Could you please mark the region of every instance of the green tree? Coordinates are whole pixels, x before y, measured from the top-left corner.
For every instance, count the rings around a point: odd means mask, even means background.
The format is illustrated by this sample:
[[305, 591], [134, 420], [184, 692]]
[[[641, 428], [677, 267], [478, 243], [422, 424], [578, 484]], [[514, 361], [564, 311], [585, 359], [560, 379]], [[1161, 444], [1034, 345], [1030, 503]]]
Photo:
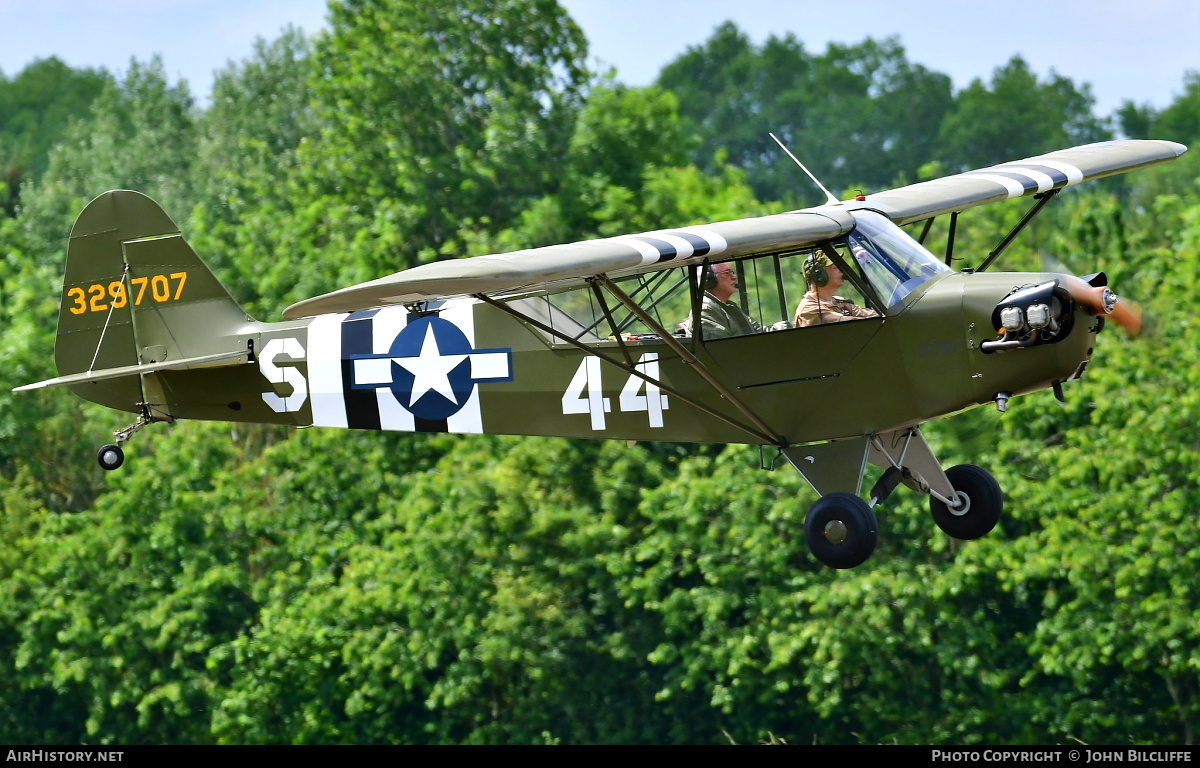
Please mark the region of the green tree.
[[806, 205], [825, 201], [768, 135], [774, 133], [835, 193], [855, 185], [878, 189], [903, 175], [914, 179], [919, 166], [930, 158], [938, 126], [952, 104], [949, 78], [909, 63], [897, 38], [876, 41], [869, 38], [856, 45], [831, 44], [823, 55], [809, 54], [794, 36], [771, 37], [759, 48], [731, 22], [726, 22], [702, 45], [692, 47], [663, 68], [657, 83], [678, 95], [686, 127], [702, 140], [692, 158], [702, 169], [715, 174], [727, 162], [743, 169], [758, 198]]
[[87, 119], [72, 122], [61, 143], [54, 146], [46, 173], [23, 200], [22, 224], [35, 257], [52, 263], [61, 270], [61, 248], [74, 218], [88, 201], [107, 189], [132, 188], [152, 196], [177, 216], [184, 217], [195, 202], [190, 166], [196, 154], [194, 102], [185, 84], [170, 85], [166, 77], [160, 56], [147, 63], [134, 62], [120, 83], [109, 84], [92, 105]]
[[[622, 606], [600, 555], [624, 546], [632, 532], [624, 526], [643, 486], [659, 482], [660, 462], [610, 443], [498, 438], [399, 437], [358, 455], [357, 465], [338, 465], [343, 436], [332, 432], [321, 444], [331, 447], [336, 461], [278, 475], [268, 472], [259, 486], [268, 493], [260, 524], [273, 521], [272, 545], [255, 559], [265, 572], [258, 593], [263, 601], [260, 625], [229, 649], [231, 687], [218, 706], [213, 727], [220, 740], [235, 743], [611, 743], [655, 741], [652, 671], [645, 666], [638, 609]], [[355, 473], [360, 491], [348, 495], [330, 473]], [[287, 465], [296, 445], [272, 452]]]
[[350, 0], [330, 5], [331, 32], [317, 46], [318, 65], [328, 74], [317, 83], [318, 102], [332, 130], [324, 137], [324, 151], [335, 157], [354, 157], [333, 180], [348, 201], [389, 199], [411, 264], [426, 249], [436, 252], [466, 218], [486, 219], [503, 225], [526, 202], [553, 182], [552, 169], [564, 154], [585, 74], [579, 63], [586, 57], [586, 42], [580, 30], [557, 4], [548, 0], [467, 1], [448, 6], [401, 0]]
[[1177, 141], [1186, 144], [1195, 144], [1200, 137], [1200, 71], [1189, 71], [1184, 78], [1184, 92], [1158, 115], [1154, 123], [1155, 137]]
[[282, 219], [298, 192], [292, 183], [302, 143], [315, 141], [322, 129], [314, 109], [311, 80], [313, 73], [312, 44], [301, 30], [289, 26], [275, 41], [255, 40], [253, 55], [218, 72], [214, 84], [211, 105], [198, 120], [198, 150], [193, 172], [199, 200], [187, 233], [190, 242], [251, 314], [260, 313], [262, 296], [273, 288], [262, 278], [264, 255], [279, 252], [289, 246]]
[[1200, 135], [1200, 71], [1185, 72], [1183, 80], [1184, 90], [1167, 108], [1158, 111], [1148, 104], [1139, 105], [1129, 100], [1124, 101], [1116, 114], [1124, 136], [1132, 138], [1154, 138], [1171, 140], [1186, 144], [1193, 144]]
[[37, 743], [204, 743], [210, 740], [203, 714], [212, 680], [205, 665], [209, 648], [229, 638], [252, 616], [237, 562], [240, 547], [225, 534], [220, 508], [204, 508], [202, 500], [234, 446], [212, 439], [213, 429], [194, 425], [156, 443], [162, 449], [155, 460], [144, 461], [120, 477], [109, 476], [116, 487], [97, 502], [95, 509], [78, 515], [43, 517], [38, 544], [8, 578], [0, 600], [0, 624], [12, 641], [6, 698], [38, 707], [15, 733], [36, 734]]
[[544, 0], [513, 0], [499, 4], [471, 1], [445, 6], [399, 0], [353, 0], [330, 4], [330, 31], [316, 39], [313, 55], [318, 76], [311, 84], [319, 135], [301, 142], [294, 167], [279, 186], [283, 193], [243, 219], [237, 235], [238, 259], [247, 264], [266, 250], [287, 253], [307, 266], [300, 274], [282, 259], [258, 265], [259, 315], [266, 315], [289, 303], [439, 257], [463, 255], [459, 230], [497, 232], [510, 225], [529, 202], [553, 188], [587, 76], [581, 65], [587, 49], [581, 32], [555, 3]]
[[675, 96], [656, 88], [631, 88], [605, 81], [593, 87], [575, 123], [556, 191], [535, 201], [522, 212], [516, 225], [492, 241], [477, 227], [464, 238], [474, 253], [547, 245], [621, 233], [683, 224], [669, 207], [654, 206], [648, 198], [651, 179], [664, 169], [686, 164], [686, 140], [681, 131]]
[[1092, 116], [1094, 99], [1087, 83], [1077, 88], [1069, 79], [1053, 73], [1041, 82], [1021, 56], [1015, 56], [1006, 64], [996, 68], [988, 85], [978, 78], [956, 96], [953, 110], [944, 118], [938, 141], [944, 146], [941, 155], [952, 169], [963, 170], [982, 167], [1064, 148], [1111, 138], [1111, 132], [1105, 121]]
[[10, 216], [14, 213], [22, 182], [38, 179], [46, 169], [51, 148], [62, 139], [71, 120], [85, 118], [91, 103], [105, 87], [113, 83], [113, 77], [104, 69], [72, 69], [56, 57], [35, 60], [10, 80], [0, 73], [0, 212]]

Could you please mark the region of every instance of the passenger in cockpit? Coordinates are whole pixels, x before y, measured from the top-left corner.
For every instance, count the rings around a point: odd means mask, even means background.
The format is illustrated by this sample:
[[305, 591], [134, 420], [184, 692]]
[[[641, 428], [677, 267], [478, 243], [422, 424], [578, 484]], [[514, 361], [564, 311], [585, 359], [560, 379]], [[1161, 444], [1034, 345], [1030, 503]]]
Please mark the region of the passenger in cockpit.
[[872, 317], [877, 317], [879, 313], [870, 308], [859, 306], [835, 293], [845, 284], [845, 278], [840, 268], [825, 254], [819, 251], [815, 251], [805, 259], [803, 270], [809, 288], [798, 305], [794, 318], [794, 326], [800, 327]]
[[[748, 315], [732, 298], [738, 287], [738, 276], [732, 264], [724, 262], [707, 267], [704, 272], [703, 279], [704, 294], [700, 316], [703, 338], [707, 340], [780, 330], [790, 327], [785, 319], [771, 326], [766, 326]], [[690, 333], [690, 318], [679, 325], [678, 330], [684, 333]]]

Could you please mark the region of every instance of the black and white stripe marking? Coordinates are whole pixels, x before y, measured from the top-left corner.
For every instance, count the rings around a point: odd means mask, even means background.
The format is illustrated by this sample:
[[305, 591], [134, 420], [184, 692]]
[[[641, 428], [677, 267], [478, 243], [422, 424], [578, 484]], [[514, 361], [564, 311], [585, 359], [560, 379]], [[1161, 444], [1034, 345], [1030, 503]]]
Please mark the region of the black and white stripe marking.
[[642, 258], [642, 265], [660, 263], [691, 256], [717, 255], [727, 249], [728, 243], [723, 237], [715, 232], [701, 228], [687, 228], [689, 229], [669, 230], [612, 238], [612, 241], [628, 245], [638, 251]]
[[1074, 166], [1057, 161], [1041, 159], [1033, 163], [1008, 163], [962, 174], [963, 176], [991, 181], [1005, 188], [1008, 197], [1012, 198], [1035, 192], [1042, 192], [1079, 183], [1085, 178], [1083, 172]]

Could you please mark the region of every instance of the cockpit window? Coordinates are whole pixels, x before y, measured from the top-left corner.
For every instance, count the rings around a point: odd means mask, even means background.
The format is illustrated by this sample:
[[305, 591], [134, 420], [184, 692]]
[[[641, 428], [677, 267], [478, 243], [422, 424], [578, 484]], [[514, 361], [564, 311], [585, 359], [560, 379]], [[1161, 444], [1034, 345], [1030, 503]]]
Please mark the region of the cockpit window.
[[851, 256], [859, 265], [866, 279], [888, 307], [894, 306], [917, 287], [935, 276], [953, 271], [905, 232], [885, 217], [875, 212], [862, 210], [851, 212], [856, 221], [856, 229], [846, 237]]
[[[917, 287], [935, 276], [952, 271], [899, 227], [877, 212], [852, 211], [857, 226], [844, 238], [820, 244], [738, 258], [730, 263], [736, 275], [734, 294], [720, 299], [735, 305], [748, 320], [740, 334], [750, 334], [794, 328], [809, 286], [805, 273], [805, 263], [815, 256], [832, 257], [847, 278], [834, 297], [839, 303], [872, 310], [869, 315], [845, 312], [855, 318], [872, 317], [898, 304]], [[655, 323], [648, 323], [645, 318], [596, 291], [573, 288], [511, 299], [520, 303], [522, 312], [542, 325], [548, 342], [555, 344], [571, 339], [590, 343], [614, 340], [657, 341], [661, 332], [691, 337], [695, 307], [703, 307], [702, 296], [692, 297], [700, 274], [695, 267], [682, 266], [622, 276], [614, 281]], [[716, 269], [720, 262], [713, 262], [708, 269]], [[721, 337], [707, 335], [706, 341]]]

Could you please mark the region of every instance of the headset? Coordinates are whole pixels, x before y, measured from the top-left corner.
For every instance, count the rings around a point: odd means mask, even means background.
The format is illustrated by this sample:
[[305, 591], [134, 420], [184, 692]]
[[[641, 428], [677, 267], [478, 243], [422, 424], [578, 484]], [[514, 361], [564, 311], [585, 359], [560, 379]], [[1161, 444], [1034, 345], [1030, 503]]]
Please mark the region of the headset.
[[818, 251], [813, 251], [806, 259], [803, 266], [803, 271], [806, 278], [810, 284], [818, 288], [823, 287], [829, 283], [829, 276], [827, 267], [832, 265], [832, 262], [827, 255]]
[[711, 265], [706, 265], [704, 268], [703, 284], [705, 291], [711, 291], [717, 286], [718, 277]]

